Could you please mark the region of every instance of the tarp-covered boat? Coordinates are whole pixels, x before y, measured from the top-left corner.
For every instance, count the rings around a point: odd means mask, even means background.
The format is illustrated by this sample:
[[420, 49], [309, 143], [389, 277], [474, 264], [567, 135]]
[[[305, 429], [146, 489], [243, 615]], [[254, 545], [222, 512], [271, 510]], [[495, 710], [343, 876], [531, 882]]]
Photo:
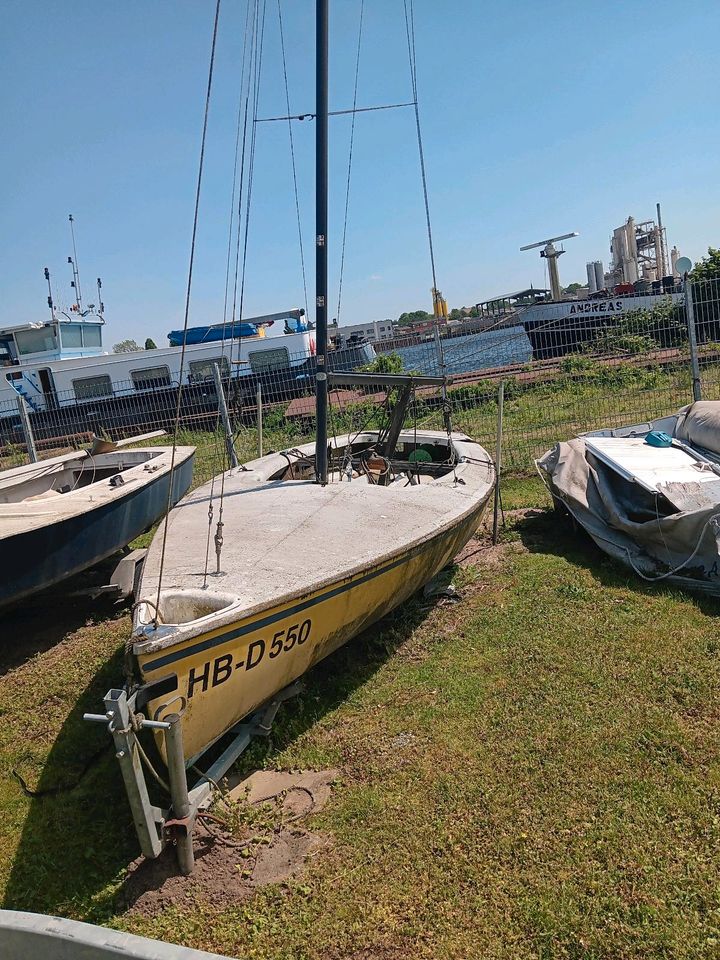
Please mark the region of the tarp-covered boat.
[[557, 445], [536, 463], [552, 494], [605, 552], [631, 567], [643, 580], [671, 582], [720, 596], [720, 401], [697, 401], [675, 414], [647, 423], [589, 433]]

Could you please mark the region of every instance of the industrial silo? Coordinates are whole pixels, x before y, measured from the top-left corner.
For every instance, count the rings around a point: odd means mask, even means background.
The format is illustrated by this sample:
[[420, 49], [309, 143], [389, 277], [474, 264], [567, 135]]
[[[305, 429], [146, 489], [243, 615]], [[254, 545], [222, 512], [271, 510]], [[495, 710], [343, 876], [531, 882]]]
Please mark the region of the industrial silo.
[[595, 261], [593, 265], [594, 269], [596, 288], [598, 290], [603, 290], [605, 287], [604, 267], [602, 261]]
[[596, 278], [595, 263], [589, 261], [586, 266], [589, 293], [591, 294], [597, 292], [598, 288]]

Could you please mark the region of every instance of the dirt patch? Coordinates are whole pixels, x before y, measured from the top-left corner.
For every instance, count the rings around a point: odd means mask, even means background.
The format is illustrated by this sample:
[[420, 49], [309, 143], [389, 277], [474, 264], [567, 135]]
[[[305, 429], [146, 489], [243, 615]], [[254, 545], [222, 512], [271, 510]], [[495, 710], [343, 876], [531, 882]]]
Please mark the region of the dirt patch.
[[299, 822], [325, 805], [338, 778], [338, 770], [300, 772], [258, 771], [233, 783], [220, 804], [223, 820], [202, 818], [197, 821], [194, 844], [195, 868], [190, 877], [179, 875], [175, 850], [169, 847], [155, 860], [138, 859], [131, 864], [120, 898], [122, 908], [146, 916], [153, 916], [169, 906], [189, 906], [199, 900], [223, 907], [245, 901], [261, 886], [284, 882], [303, 873], [310, 858], [329, 845], [330, 840], [322, 834], [304, 829]]
[[199, 822], [197, 827], [194, 846], [195, 864], [193, 874], [188, 877], [179, 875], [175, 849], [168, 846], [157, 859], [147, 860], [141, 857], [131, 864], [120, 897], [121, 907], [145, 916], [152, 916], [172, 905], [177, 907], [188, 906], [200, 898], [218, 907], [240, 902], [252, 895], [252, 886], [243, 872], [247, 870], [247, 861], [242, 855], [243, 847], [228, 834], [213, 831]]
[[339, 780], [339, 771], [335, 769], [320, 771], [303, 771], [295, 772], [258, 770], [246, 777], [228, 781], [228, 797], [235, 802], [245, 801], [254, 805], [272, 800], [276, 801], [282, 810], [295, 818], [304, 817], [321, 809], [327, 802], [331, 794], [332, 786]]
[[[502, 541], [497, 544], [492, 544], [492, 515], [486, 514], [476, 533], [454, 559], [454, 563], [463, 568], [474, 565], [483, 565], [495, 568], [499, 567], [508, 554], [528, 552], [525, 544], [516, 540]], [[524, 508], [504, 511], [505, 525], [500, 525], [500, 534], [529, 520], [546, 516], [548, 511], [535, 508]]]
[[527, 552], [523, 544], [518, 541], [501, 542], [495, 545], [492, 542], [490, 535], [480, 536], [471, 539], [454, 559], [454, 563], [462, 569], [473, 566], [484, 566], [495, 568], [500, 567], [505, 559], [509, 554]]
[[197, 901], [204, 901], [216, 907], [230, 906], [248, 900], [257, 888], [271, 883], [281, 883], [302, 873], [310, 857], [329, 845], [326, 837], [297, 828], [278, 830], [271, 842], [254, 851], [252, 845], [237, 841], [228, 831], [198, 823], [194, 845], [195, 863], [193, 873], [188, 877], [179, 875], [174, 847], [167, 847], [156, 860], [138, 859], [131, 864], [120, 898], [120, 907], [150, 918], [169, 907], [189, 907]]
[[309, 857], [327, 845], [327, 841], [321, 835], [299, 830], [283, 830], [272, 844], [260, 851], [256, 859], [251, 878], [252, 884], [258, 886], [282, 882], [303, 872]]

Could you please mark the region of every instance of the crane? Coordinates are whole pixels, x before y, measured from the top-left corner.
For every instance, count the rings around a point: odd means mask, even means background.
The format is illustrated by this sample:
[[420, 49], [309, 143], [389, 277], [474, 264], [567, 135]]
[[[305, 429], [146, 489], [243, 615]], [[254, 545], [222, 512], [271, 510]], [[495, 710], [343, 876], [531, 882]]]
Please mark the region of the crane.
[[548, 263], [550, 282], [553, 300], [561, 300], [561, 294], [557, 258], [565, 252], [564, 249], [556, 250], [553, 243], [578, 236], [578, 232], [572, 232], [566, 234], [521, 247], [520, 250], [524, 251], [541, 247], [540, 257], [547, 259]]

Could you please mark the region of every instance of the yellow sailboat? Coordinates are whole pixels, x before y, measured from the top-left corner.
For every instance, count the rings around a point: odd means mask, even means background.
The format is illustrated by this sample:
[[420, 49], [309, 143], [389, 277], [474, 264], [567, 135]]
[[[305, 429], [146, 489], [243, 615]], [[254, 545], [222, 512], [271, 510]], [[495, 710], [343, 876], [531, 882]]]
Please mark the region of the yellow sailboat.
[[[402, 431], [389, 458], [378, 452], [384, 442], [377, 432], [336, 439], [341, 460], [324, 486], [312, 477], [314, 446], [271, 455], [226, 473], [223, 524], [233, 535], [224, 537], [219, 571], [205, 575], [203, 565], [207, 537], [210, 483], [187, 496], [170, 514], [166, 537], [157, 534], [146, 561], [136, 607], [132, 651], [143, 682], [163, 680], [162, 693], [149, 703], [149, 715], [159, 720], [170, 689], [183, 705], [183, 741], [186, 758], [194, 758], [230, 728], [322, 659], [408, 598], [445, 566], [474, 533], [493, 488], [494, 468], [485, 451], [466, 436], [435, 431]], [[380, 484], [384, 471], [392, 472], [392, 482]], [[412, 458], [419, 448], [429, 459]]]
[[[495, 467], [484, 449], [470, 438], [451, 429], [446, 402], [446, 430], [402, 429], [415, 386], [447, 387], [445, 378], [331, 372], [327, 357], [327, 248], [328, 0], [317, 0], [316, 213], [316, 443], [276, 453], [228, 471], [183, 499], [168, 516], [149, 549], [135, 604], [125, 687], [107, 692], [104, 714], [88, 717], [110, 725], [143, 852], [156, 857], [169, 839], [177, 841], [181, 870], [192, 870], [192, 824], [209, 790], [260, 727], [264, 730], [284, 691], [312, 666], [409, 598], [447, 564], [475, 531], [495, 485]], [[392, 391], [397, 404], [383, 429], [327, 438], [328, 383], [382, 386]], [[153, 728], [167, 766], [171, 807], [162, 811], [150, 803], [142, 763], [150, 765], [140, 740], [142, 728]], [[231, 743], [189, 792], [186, 771], [225, 734], [232, 734]], [[440, 370], [444, 371], [441, 343], [436, 331]], [[436, 319], [441, 298], [434, 285]]]

